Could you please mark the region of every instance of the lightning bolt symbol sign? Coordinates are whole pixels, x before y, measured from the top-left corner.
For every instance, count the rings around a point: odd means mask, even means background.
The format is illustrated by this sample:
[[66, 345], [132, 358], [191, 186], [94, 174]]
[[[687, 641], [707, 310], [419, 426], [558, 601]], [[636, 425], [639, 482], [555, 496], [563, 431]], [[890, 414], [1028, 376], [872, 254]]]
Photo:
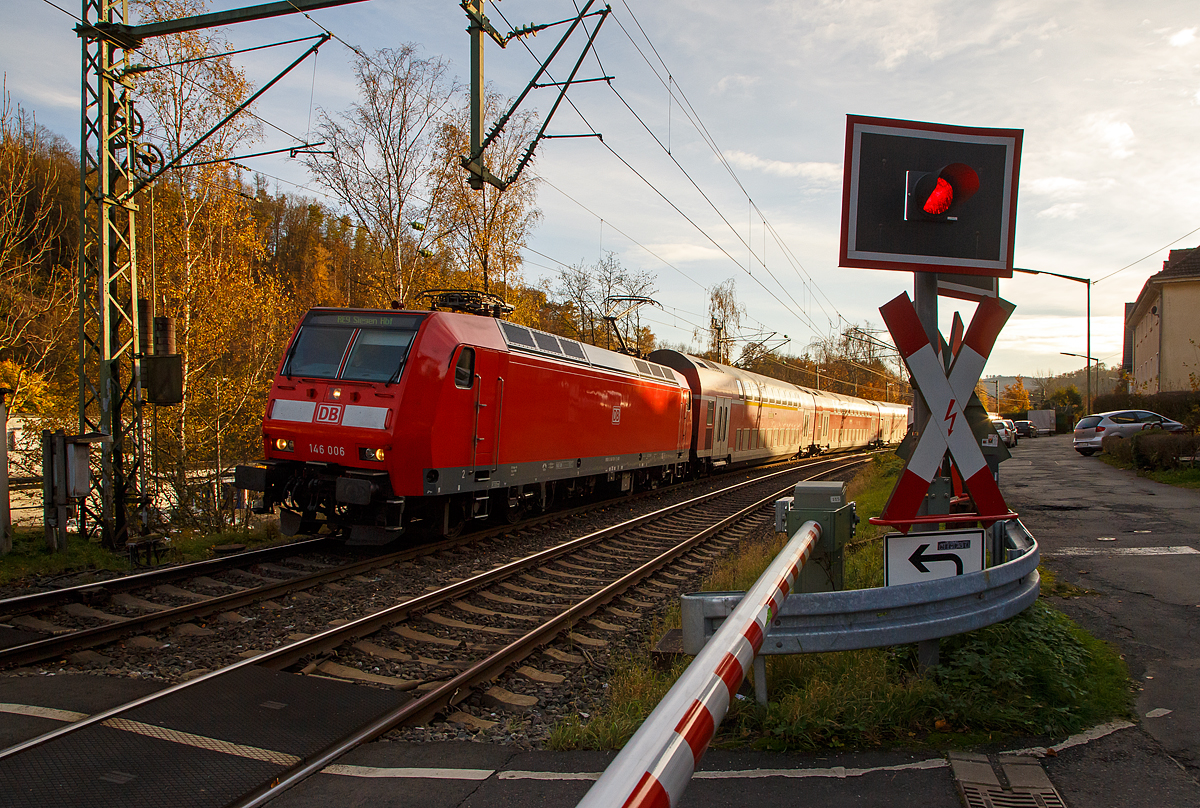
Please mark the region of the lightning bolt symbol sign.
[[957, 417], [957, 412], [954, 411], [955, 399], [951, 399], [945, 416], [943, 420], [949, 421], [949, 426], [947, 430], [947, 436], [952, 435], [955, 421]]

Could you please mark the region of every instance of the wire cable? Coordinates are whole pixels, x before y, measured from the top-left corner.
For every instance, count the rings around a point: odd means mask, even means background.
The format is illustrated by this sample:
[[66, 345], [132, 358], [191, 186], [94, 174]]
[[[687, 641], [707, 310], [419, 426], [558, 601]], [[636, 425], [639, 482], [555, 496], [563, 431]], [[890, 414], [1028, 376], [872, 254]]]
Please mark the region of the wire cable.
[[[640, 22], [624, 0], [623, 4], [649, 46], [668, 75], [668, 80], [664, 82], [640, 47], [617, 17], [618, 25], [661, 83], [665, 87], [672, 98], [674, 97], [672, 86], [678, 89], [679, 94], [686, 105], [686, 110], [681, 106], [686, 116], [746, 198], [763, 220], [765, 226], [769, 226], [765, 216], [752, 199], [723, 152], [719, 147], [680, 85], [673, 78], [672, 73], [646, 33]], [[845, 320], [833, 302], [784, 243], [778, 233], [771, 227], [773, 235], [788, 257], [793, 269], [803, 283], [807, 275], [808, 281], [830, 304], [838, 315], [839, 320]], [[833, 325], [832, 320], [821, 305], [822, 311]], [[765, 269], [766, 263], [760, 259]], [[669, 155], [670, 150], [666, 149]]]
[[[785, 310], [790, 312], [810, 328], [815, 334], [819, 332], [809, 316], [802, 313], [803, 309], [793, 298], [792, 300], [801, 310], [800, 312], [795, 311], [772, 291], [747, 267], [743, 267], [740, 262], [735, 258], [694, 220], [690, 217], [647, 178], [612, 148], [611, 144], [601, 138], [601, 142], [607, 150], [637, 176], [666, 203], [690, 224], [716, 248], [747, 274], [770, 296], [778, 302]], [[743, 245], [748, 246], [737, 231], [687, 172], [672, 156], [671, 158], [696, 189], [731, 230]], [[618, 92], [608, 83], [610, 87], [661, 148], [667, 151], [661, 142], [640, 116], [632, 108]], [[584, 123], [590, 128], [593, 133], [598, 133], [568, 96], [568, 101]], [[521, 40], [526, 49], [536, 61], [537, 58], [528, 44]], [[508, 26], [512, 25], [497, 8], [498, 13]], [[779, 284], [790, 298], [790, 294], [783, 285]], [[598, 53], [596, 61], [600, 64]], [[772, 274], [772, 279], [779, 283]], [[767, 273], [771, 274], [768, 268]]]
[[1199, 231], [1200, 227], [1197, 227], [1172, 241], [1137, 260], [1091, 283], [1094, 285], [1108, 279], [1121, 272], [1132, 267], [1141, 262], [1168, 248], [1183, 239]]

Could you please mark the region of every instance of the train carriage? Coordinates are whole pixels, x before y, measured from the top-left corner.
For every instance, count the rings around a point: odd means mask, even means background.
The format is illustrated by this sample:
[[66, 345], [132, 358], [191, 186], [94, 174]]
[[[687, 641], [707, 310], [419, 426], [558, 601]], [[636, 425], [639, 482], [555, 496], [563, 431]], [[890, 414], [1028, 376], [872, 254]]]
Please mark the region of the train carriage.
[[692, 432], [693, 463], [708, 469], [765, 462], [792, 456], [867, 447], [900, 441], [905, 430], [897, 430], [897, 423], [906, 425], [908, 407], [807, 388], [672, 350], [659, 350], [648, 357], [681, 373], [692, 389], [695, 420]]

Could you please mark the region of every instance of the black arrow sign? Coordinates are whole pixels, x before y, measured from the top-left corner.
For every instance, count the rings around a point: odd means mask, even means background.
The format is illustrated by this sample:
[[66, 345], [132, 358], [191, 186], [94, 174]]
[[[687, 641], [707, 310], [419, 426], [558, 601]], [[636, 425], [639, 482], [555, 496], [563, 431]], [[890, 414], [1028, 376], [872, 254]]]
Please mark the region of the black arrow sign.
[[908, 559], [921, 573], [928, 573], [929, 569], [925, 565], [926, 562], [951, 561], [956, 565], [956, 575], [964, 575], [962, 559], [956, 554], [951, 553], [943, 554], [933, 554], [925, 555], [924, 551], [929, 548], [929, 544], [921, 544]]

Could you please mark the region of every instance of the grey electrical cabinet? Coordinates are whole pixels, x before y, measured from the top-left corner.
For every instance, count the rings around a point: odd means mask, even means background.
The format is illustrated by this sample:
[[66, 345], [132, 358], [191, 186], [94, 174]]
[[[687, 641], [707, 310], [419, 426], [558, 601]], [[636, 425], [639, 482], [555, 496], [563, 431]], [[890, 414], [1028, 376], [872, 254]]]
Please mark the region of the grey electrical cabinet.
[[844, 567], [843, 548], [855, 535], [858, 520], [855, 503], [847, 501], [847, 484], [841, 481], [798, 482], [791, 496], [776, 501], [776, 531], [792, 536], [808, 521], [816, 521], [821, 527], [821, 538], [801, 572], [795, 591], [804, 592], [838, 591], [844, 587]]

